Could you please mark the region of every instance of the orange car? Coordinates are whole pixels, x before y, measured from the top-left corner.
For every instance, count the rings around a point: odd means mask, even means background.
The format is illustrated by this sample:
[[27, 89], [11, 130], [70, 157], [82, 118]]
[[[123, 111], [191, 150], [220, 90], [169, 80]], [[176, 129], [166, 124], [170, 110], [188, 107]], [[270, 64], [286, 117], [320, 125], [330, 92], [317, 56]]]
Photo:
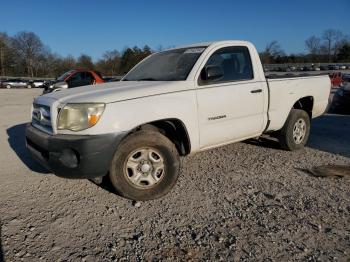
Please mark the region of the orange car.
[[334, 73], [330, 73], [329, 76], [331, 80], [332, 87], [336, 87], [340, 86], [340, 85], [342, 82], [342, 73], [340, 72], [336, 72]]
[[54, 81], [47, 82], [44, 86], [44, 93], [48, 93], [54, 91], [52, 90], [56, 89], [55, 84], [60, 83], [66, 83], [66, 88], [72, 88], [80, 86], [91, 85], [103, 83], [105, 82], [102, 77], [100, 73], [92, 70], [80, 69], [75, 69], [67, 72], [63, 74]]

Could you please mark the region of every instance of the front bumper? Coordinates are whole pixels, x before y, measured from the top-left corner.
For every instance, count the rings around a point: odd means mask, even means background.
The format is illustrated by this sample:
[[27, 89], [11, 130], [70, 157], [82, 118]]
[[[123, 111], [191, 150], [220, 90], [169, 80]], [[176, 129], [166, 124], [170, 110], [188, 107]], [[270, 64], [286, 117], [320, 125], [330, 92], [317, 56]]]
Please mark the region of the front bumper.
[[92, 135], [50, 135], [41, 131], [29, 124], [26, 125], [26, 145], [33, 158], [46, 168], [58, 176], [72, 178], [94, 178], [103, 176], [107, 174], [111, 161], [119, 143], [124, 136], [124, 133], [116, 134]]

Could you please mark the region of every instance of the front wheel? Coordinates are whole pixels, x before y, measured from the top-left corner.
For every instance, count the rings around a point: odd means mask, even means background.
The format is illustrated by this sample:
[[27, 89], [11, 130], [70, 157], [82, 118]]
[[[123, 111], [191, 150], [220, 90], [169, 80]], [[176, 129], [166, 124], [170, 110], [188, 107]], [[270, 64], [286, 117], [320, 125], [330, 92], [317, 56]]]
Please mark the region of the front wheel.
[[6, 88], [9, 89], [11, 88], [11, 85], [6, 85]]
[[309, 136], [310, 130], [310, 119], [309, 115], [305, 111], [297, 109], [292, 109], [282, 129], [280, 130], [278, 138], [280, 144], [283, 149], [291, 151], [298, 150], [303, 148], [307, 142]]
[[27, 86], [28, 89], [32, 88], [32, 87], [29, 83]]
[[109, 174], [112, 184], [118, 193], [124, 197], [134, 200], [149, 200], [158, 198], [168, 193], [176, 183], [179, 171], [179, 156], [176, 147], [168, 138], [156, 131], [152, 130], [142, 130], [134, 133], [125, 138], [119, 146], [112, 160]]

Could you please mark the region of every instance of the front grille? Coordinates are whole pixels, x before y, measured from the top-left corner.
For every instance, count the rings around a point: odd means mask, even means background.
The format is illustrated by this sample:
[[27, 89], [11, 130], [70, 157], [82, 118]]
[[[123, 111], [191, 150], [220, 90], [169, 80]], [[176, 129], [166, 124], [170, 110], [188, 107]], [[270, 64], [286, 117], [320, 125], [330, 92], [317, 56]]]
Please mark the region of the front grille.
[[33, 104], [32, 121], [32, 125], [48, 133], [52, 133], [51, 115], [50, 111], [50, 107], [48, 106], [36, 104]]

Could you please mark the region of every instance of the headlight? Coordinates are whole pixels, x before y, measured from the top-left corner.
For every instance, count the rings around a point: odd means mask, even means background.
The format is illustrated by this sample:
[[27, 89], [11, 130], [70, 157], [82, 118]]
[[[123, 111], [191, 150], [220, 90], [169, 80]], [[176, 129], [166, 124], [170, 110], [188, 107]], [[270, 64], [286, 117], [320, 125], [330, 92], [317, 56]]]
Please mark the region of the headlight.
[[97, 124], [104, 111], [105, 107], [105, 103], [83, 103], [81, 104], [67, 104], [61, 109], [59, 113], [57, 127], [59, 130], [63, 130], [80, 131], [91, 127]]

